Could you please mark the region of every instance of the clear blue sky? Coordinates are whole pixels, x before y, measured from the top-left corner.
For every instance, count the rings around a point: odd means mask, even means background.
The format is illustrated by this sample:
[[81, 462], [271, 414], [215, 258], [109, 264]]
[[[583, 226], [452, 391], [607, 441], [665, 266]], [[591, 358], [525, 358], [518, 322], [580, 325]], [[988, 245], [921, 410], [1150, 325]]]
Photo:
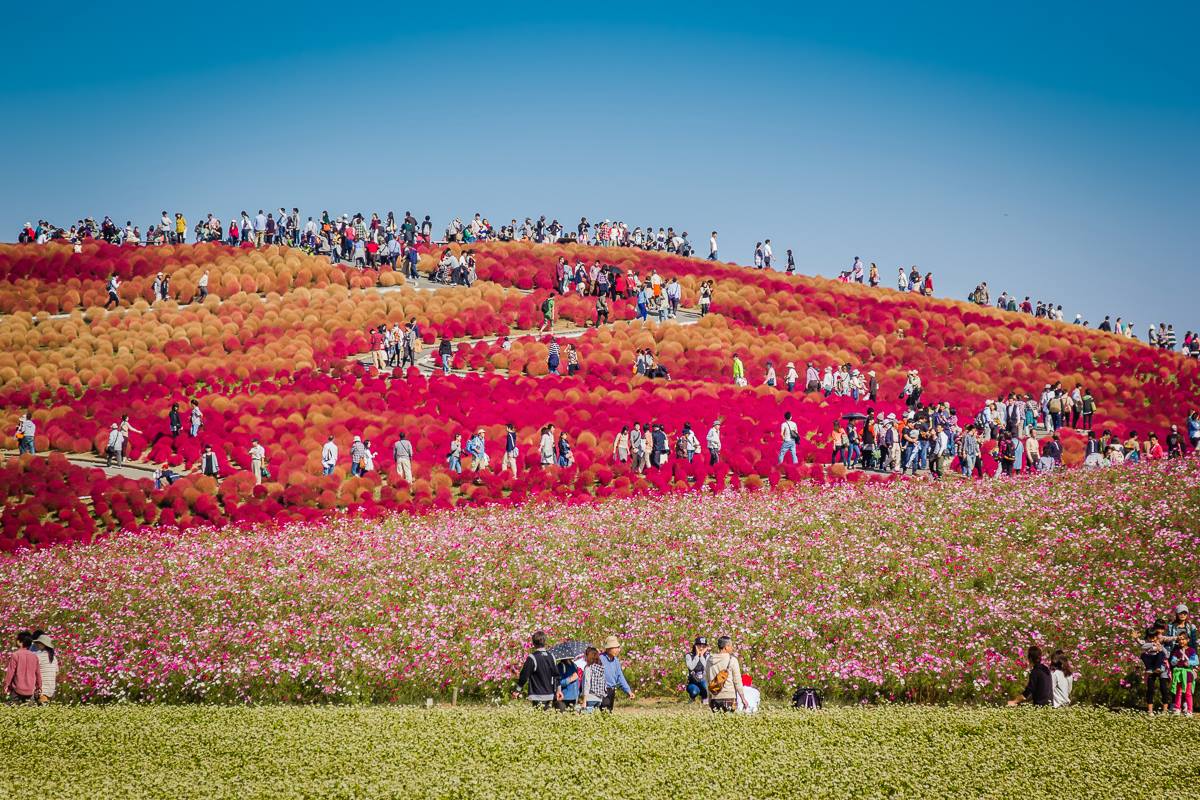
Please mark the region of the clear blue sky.
[[747, 263], [756, 240], [770, 236], [779, 255], [790, 246], [802, 271], [833, 276], [856, 255], [877, 263], [889, 285], [901, 263], [934, 271], [938, 293], [962, 297], [977, 283], [1056, 301], [1096, 323], [1105, 312], [1133, 319], [1141, 337], [1148, 321], [1172, 321], [1180, 330], [1200, 327], [1195, 276], [1200, 210], [1195, 191], [1200, 172], [1200, 69], [1192, 50], [1200, 16], [1194, 4], [1163, 4], [1136, 16], [1128, 4], [1004, 4], [981, 12], [968, 4], [826, 3], [818, 7], [739, 4], [497, 4], [489, 7], [276, 3], [205, 4], [133, 2], [98, 11], [93, 4], [64, 4], [27, 21], [11, 11], [0, 79], [6, 120], [0, 128], [5, 177], [0, 199], [0, 235], [10, 241], [23, 221], [42, 217], [66, 225], [85, 215], [132, 219], [144, 229], [162, 209], [183, 211], [191, 222], [210, 210], [223, 219], [244, 208], [432, 213], [436, 224], [480, 211], [495, 221], [544, 213], [566, 222], [583, 215], [686, 228], [699, 247], [713, 227], [721, 231], [722, 257]]

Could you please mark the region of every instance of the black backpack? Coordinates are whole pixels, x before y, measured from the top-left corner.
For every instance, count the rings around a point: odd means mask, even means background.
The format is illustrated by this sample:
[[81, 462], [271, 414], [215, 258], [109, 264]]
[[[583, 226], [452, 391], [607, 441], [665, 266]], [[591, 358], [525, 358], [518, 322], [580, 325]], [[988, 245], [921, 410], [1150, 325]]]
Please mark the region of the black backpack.
[[792, 707], [797, 709], [820, 710], [823, 706], [823, 697], [817, 689], [809, 687], [799, 687], [793, 695], [792, 700]]
[[543, 302], [541, 306], [541, 312], [544, 314], [549, 312], [550, 308], [550, 300], [546, 298]]

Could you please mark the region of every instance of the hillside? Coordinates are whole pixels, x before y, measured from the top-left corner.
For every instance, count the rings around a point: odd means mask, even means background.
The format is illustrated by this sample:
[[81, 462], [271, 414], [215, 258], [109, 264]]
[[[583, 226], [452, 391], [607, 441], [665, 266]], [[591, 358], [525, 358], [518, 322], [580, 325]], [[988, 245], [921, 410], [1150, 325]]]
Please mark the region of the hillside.
[[[827, 467], [831, 425], [846, 413], [903, 413], [900, 390], [911, 368], [923, 378], [923, 402], [949, 401], [963, 421], [972, 418], [987, 399], [1015, 392], [1038, 394], [1045, 384], [1085, 385], [1097, 399], [1096, 428], [1163, 436], [1200, 398], [1200, 368], [1195, 361], [1101, 332], [947, 300], [628, 249], [494, 243], [474, 245], [479, 281], [469, 288], [430, 285], [435, 256], [423, 253], [417, 287], [396, 272], [353, 269], [283, 248], [234, 249], [213, 245], [125, 248], [90, 243], [78, 255], [65, 246], [0, 245], [0, 424], [11, 432], [27, 409], [37, 425], [36, 448], [54, 459], [12, 459], [0, 472], [4, 505], [0, 549], [92, 538], [96, 533], [147, 524], [182, 528], [204, 523], [312, 520], [337, 509], [426, 511], [459, 504], [763, 486], [795, 481], [882, 480], [891, 476]], [[547, 337], [535, 335], [558, 257], [616, 265], [627, 275], [677, 277], [682, 288], [682, 315], [662, 324], [636, 322], [633, 301], [614, 300], [609, 322], [596, 328], [594, 299], [569, 295], [558, 300], [556, 336], [578, 347], [580, 368], [574, 376], [547, 376]], [[662, 424], [671, 442], [688, 422], [701, 440], [701, 456], [640, 475], [612, 459], [614, 434], [634, 422]], [[877, 375], [881, 389], [875, 403], [763, 386], [768, 361], [782, 382], [788, 361], [802, 371], [809, 360], [819, 367], [846, 363]], [[411, 320], [420, 326], [418, 365], [395, 373], [370, 366], [368, 327]], [[445, 459], [454, 435], [468, 436], [482, 428], [491, 464], [482, 474], [450, 472]], [[111, 427], [127, 413], [134, 428], [123, 471], [96, 469]], [[539, 468], [538, 433], [547, 422], [569, 435], [574, 464]], [[155, 465], [168, 464], [181, 474], [196, 470], [205, 444], [214, 447], [222, 481], [192, 473], [159, 492], [148, 479]], [[200, 437], [171, 437], [166, 413], [177, 402], [185, 415], [194, 397], [205, 418]], [[791, 411], [800, 431], [799, 465], [777, 465], [782, 412]], [[413, 444], [415, 481], [397, 481], [390, 450], [401, 430]], [[354, 436], [371, 441], [379, 469], [360, 477], [347, 475]], [[506, 422], [516, 425], [521, 468], [516, 479], [499, 474]], [[634, 374], [637, 351], [649, 349], [671, 373], [670, 382]], [[711, 468], [702, 453], [705, 431], [723, 417], [721, 462]], [[269, 479], [255, 487], [247, 453], [254, 437], [266, 448]], [[435, 344], [444, 336], [454, 340], [453, 375], [435, 370]], [[322, 476], [320, 447], [332, 435], [342, 453], [332, 476]], [[123, 282], [119, 309], [103, 311], [105, 276], [116, 273]], [[1079, 463], [1083, 450], [1081, 436], [1064, 431], [1064, 463]], [[153, 280], [160, 271], [170, 278], [169, 299], [151, 303]], [[696, 314], [700, 283], [713, 281], [711, 314]], [[732, 382], [733, 354], [744, 361], [747, 387]], [[196, 303], [200, 275], [208, 271], [209, 297]]]

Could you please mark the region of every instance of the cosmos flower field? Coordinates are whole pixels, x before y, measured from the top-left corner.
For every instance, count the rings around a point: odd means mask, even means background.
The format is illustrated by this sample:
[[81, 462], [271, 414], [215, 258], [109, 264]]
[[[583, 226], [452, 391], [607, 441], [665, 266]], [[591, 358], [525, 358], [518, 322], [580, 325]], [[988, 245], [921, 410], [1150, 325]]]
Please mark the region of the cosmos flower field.
[[553, 639], [622, 637], [627, 675], [641, 694], [678, 696], [683, 680], [682, 654], [693, 636], [729, 634], [766, 697], [785, 697], [799, 684], [814, 685], [838, 701], [996, 702], [1023, 686], [1022, 650], [1030, 643], [1069, 651], [1080, 675], [1075, 695], [1078, 702], [1132, 705], [1137, 631], [1176, 601], [1195, 602], [1200, 546], [1200, 461], [1192, 458], [1007, 481], [795, 486], [773, 490], [663, 495], [440, 511], [413, 518], [379, 511], [305, 523], [139, 530], [112, 535], [94, 544], [25, 551], [0, 560], [0, 616], [50, 628], [66, 658], [61, 697], [86, 701], [353, 703], [446, 699], [451, 692], [485, 701], [507, 697], [532, 629], [545, 628]]

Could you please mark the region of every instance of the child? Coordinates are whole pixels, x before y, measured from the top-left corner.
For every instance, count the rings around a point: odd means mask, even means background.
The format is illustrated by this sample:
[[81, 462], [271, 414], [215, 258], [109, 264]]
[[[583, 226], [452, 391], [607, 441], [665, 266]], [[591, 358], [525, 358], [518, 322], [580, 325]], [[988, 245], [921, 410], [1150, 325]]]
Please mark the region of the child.
[[1140, 656], [1144, 666], [1144, 676], [1146, 684], [1146, 701], [1148, 714], [1154, 715], [1154, 697], [1156, 685], [1159, 691], [1163, 711], [1166, 712], [1169, 703], [1167, 678], [1164, 674], [1167, 664], [1167, 656], [1160, 639], [1161, 634], [1160, 629], [1156, 626], [1147, 628], [1141, 650]]
[[[1171, 688], [1175, 693], [1173, 713], [1179, 715], [1182, 711], [1188, 716], [1193, 716], [1193, 690], [1195, 679], [1195, 669], [1200, 663], [1195, 649], [1191, 647], [1187, 632], [1179, 632], [1170, 656], [1171, 678]], [[1184, 712], [1183, 704], [1186, 699], [1186, 711]]]
[[583, 712], [597, 711], [604, 699], [606, 691], [606, 685], [603, 666], [600, 661], [598, 648], [589, 647], [585, 650], [582, 683], [580, 694], [580, 698], [583, 702]]

